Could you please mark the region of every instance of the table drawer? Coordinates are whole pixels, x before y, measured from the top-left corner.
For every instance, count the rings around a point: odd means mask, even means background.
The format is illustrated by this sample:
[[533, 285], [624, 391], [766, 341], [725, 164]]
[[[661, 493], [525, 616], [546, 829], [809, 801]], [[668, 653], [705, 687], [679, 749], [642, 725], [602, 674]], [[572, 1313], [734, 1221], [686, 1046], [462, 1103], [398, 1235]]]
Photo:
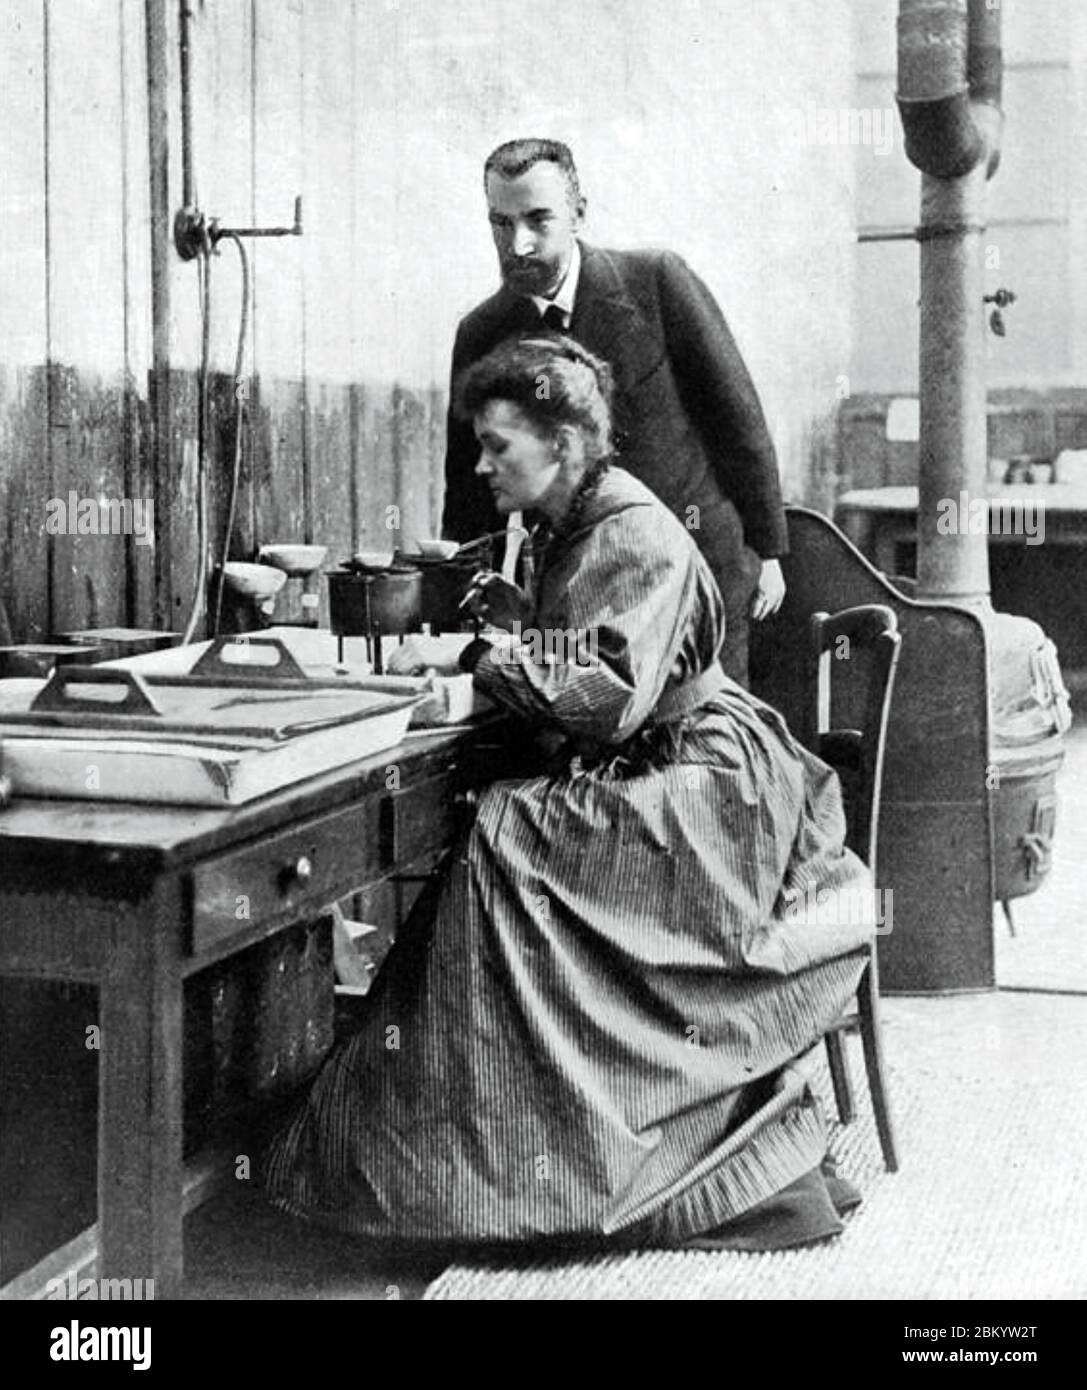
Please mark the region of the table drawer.
[[464, 807], [458, 797], [460, 782], [455, 768], [448, 768], [440, 774], [390, 795], [382, 806], [382, 840], [388, 860], [404, 866], [432, 851], [441, 851], [451, 843], [463, 821]]
[[389, 835], [383, 832], [386, 799], [369, 798], [332, 814], [315, 819], [197, 866], [192, 875], [192, 954], [199, 954], [253, 929], [292, 921], [390, 870], [394, 863]]

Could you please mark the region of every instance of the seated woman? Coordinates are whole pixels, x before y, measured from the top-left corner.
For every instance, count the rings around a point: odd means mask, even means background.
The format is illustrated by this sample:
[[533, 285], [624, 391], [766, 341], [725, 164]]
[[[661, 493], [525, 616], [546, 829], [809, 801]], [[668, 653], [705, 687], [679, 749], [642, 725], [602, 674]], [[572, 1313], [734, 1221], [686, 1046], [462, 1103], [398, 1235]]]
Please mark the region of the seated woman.
[[[777, 714], [724, 676], [718, 663], [724, 611], [713, 577], [681, 524], [636, 479], [609, 463], [609, 371], [571, 339], [539, 336], [505, 343], [468, 372], [459, 396], [483, 447], [478, 467], [501, 509], [539, 516], [531, 599], [493, 575], [476, 582], [479, 608], [508, 631], [472, 643], [461, 656], [478, 689], [513, 716], [526, 741], [540, 733], [551, 751], [550, 773], [498, 781], [481, 793], [473, 827], [407, 922], [374, 988], [364, 1028], [327, 1061], [303, 1106], [271, 1146], [266, 1187], [278, 1207], [360, 1234], [457, 1244], [556, 1238], [667, 1246], [698, 1241], [760, 1249], [833, 1235], [857, 1194], [822, 1168], [827, 1143], [821, 1113], [795, 1060], [812, 1046], [854, 994], [872, 927], [858, 926], [856, 911], [827, 912], [828, 894], [868, 889], [867, 871], [843, 845], [844, 823], [836, 776], [793, 739]], [[448, 659], [448, 639], [415, 638], [400, 649], [399, 670], [422, 670]]]

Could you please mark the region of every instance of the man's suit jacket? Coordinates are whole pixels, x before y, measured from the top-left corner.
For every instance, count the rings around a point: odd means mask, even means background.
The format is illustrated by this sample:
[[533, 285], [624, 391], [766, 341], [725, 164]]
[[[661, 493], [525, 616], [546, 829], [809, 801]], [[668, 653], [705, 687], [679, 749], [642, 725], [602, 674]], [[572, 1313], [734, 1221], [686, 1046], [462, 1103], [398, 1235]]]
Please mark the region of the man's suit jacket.
[[[775, 454], [756, 391], [722, 314], [710, 291], [678, 255], [665, 251], [614, 252], [582, 245], [582, 263], [569, 334], [612, 365], [615, 378], [614, 423], [617, 445], [616, 462], [647, 484], [688, 528], [707, 559], [722, 591], [730, 633], [726, 637], [725, 667], [740, 680], [746, 679], [746, 614], [762, 559], [786, 553], [787, 535]], [[502, 526], [486, 485], [474, 476], [480, 450], [470, 423], [455, 418], [450, 397], [443, 535], [462, 541]], [[453, 350], [452, 379], [508, 336], [541, 326], [535, 304], [503, 287], [461, 320]]]

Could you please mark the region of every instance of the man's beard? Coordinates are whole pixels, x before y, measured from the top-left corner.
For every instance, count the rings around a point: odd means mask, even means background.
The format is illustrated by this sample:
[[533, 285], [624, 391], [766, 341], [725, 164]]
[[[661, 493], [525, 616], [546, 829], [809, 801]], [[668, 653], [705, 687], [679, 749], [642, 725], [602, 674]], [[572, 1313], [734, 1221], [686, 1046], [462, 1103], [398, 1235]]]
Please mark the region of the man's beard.
[[511, 291], [518, 294], [544, 296], [558, 284], [561, 278], [561, 267], [548, 261], [530, 260], [522, 260], [510, 257], [501, 259], [500, 268], [504, 282]]

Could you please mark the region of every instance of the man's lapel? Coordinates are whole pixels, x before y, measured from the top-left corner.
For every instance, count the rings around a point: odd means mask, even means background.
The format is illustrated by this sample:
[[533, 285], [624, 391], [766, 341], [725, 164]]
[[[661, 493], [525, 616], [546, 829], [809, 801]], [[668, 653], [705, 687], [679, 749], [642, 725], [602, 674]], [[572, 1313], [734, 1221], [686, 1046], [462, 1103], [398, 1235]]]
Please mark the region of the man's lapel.
[[530, 298], [515, 294], [503, 285], [499, 291], [496, 309], [496, 324], [502, 336], [539, 329], [540, 321], [540, 314], [535, 304]]
[[661, 356], [658, 346], [647, 341], [645, 321], [641, 312], [627, 290], [616, 263], [609, 254], [581, 243], [582, 266], [570, 329], [572, 336], [611, 365], [615, 375], [617, 388], [621, 392], [645, 375], [655, 362], [645, 360]]
[[[581, 243], [582, 261], [570, 330], [572, 336], [611, 365], [619, 394], [623, 394], [654, 369], [662, 354], [661, 344], [649, 328], [642, 313], [626, 287], [617, 262], [611, 254]], [[531, 299], [514, 294], [503, 284], [487, 304], [486, 314], [478, 324], [472, 357], [484, 354], [507, 336], [541, 329], [539, 311]]]
[[464, 359], [465, 364], [485, 354], [507, 337], [530, 331], [539, 326], [539, 314], [533, 302], [529, 299], [514, 294], [503, 285], [486, 303], [473, 325], [472, 338], [465, 346], [467, 350]]

